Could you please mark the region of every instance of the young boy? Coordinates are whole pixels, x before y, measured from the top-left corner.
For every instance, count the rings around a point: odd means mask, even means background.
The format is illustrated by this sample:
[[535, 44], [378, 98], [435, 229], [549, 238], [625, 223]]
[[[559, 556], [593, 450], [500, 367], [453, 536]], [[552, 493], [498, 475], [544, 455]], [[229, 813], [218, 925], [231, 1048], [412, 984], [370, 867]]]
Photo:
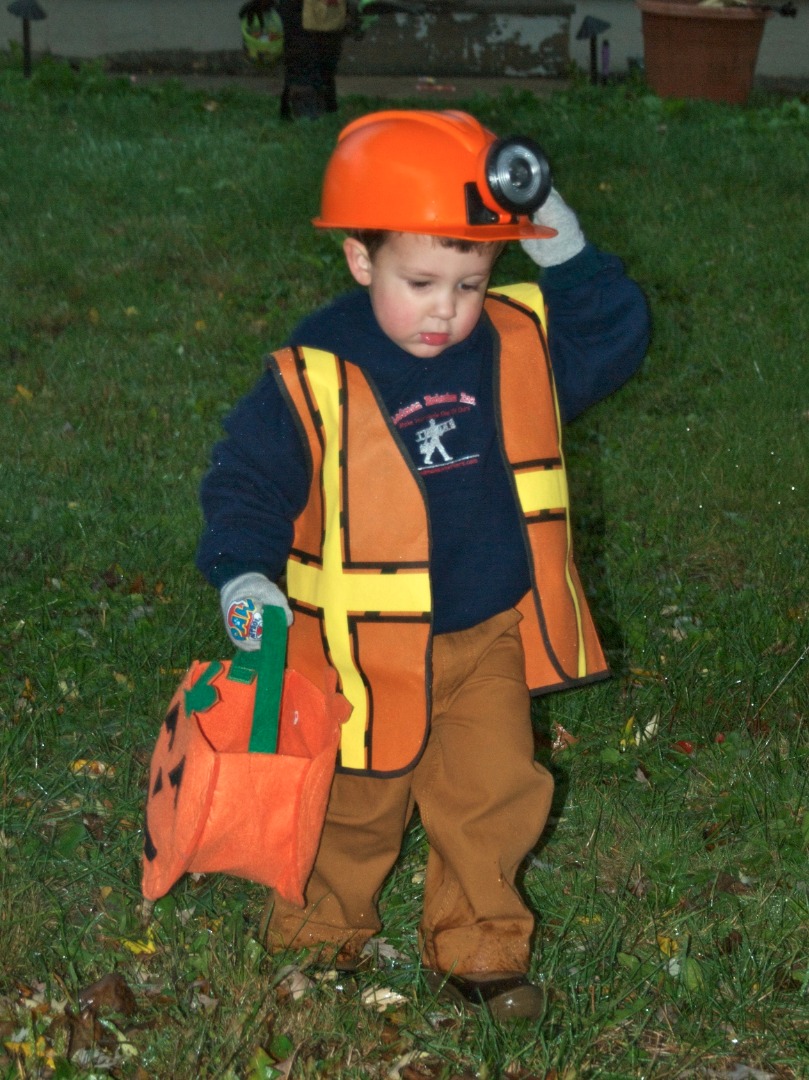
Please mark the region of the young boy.
[[[345, 726], [324, 831], [303, 910], [275, 897], [267, 932], [271, 948], [308, 947], [349, 968], [381, 926], [375, 905], [416, 805], [430, 845], [418, 942], [426, 979], [440, 991], [488, 1009], [498, 1019], [541, 1016], [543, 995], [527, 978], [534, 920], [515, 886], [516, 872], [543, 832], [551, 804], [552, 778], [534, 759], [529, 696], [605, 677], [606, 666], [572, 559], [560, 423], [611, 392], [635, 371], [645, 354], [649, 328], [646, 300], [616, 260], [586, 242], [575, 216], [551, 186], [540, 150], [528, 138], [500, 140], [463, 112], [400, 111], [370, 114], [344, 129], [326, 171], [319, 227], [346, 230], [343, 247], [349, 271], [360, 286], [302, 321], [285, 348], [269, 358], [267, 373], [230, 416], [200, 494], [207, 522], [197, 564], [217, 589], [230, 638], [241, 648], [258, 647], [239, 614], [270, 604], [284, 608], [289, 626], [288, 664], [319, 684], [329, 663], [354, 711]], [[515, 238], [541, 270], [543, 283], [489, 292], [491, 267], [506, 242]], [[286, 596], [275, 583], [285, 573]]]

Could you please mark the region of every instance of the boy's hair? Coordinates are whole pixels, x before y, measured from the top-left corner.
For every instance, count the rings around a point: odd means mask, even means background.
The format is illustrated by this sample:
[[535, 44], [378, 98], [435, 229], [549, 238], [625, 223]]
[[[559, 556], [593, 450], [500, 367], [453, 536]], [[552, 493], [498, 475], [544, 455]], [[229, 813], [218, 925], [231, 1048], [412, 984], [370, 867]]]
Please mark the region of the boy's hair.
[[[479, 248], [496, 248], [495, 258], [500, 254], [506, 245], [507, 241], [475, 241], [443, 236], [433, 236], [432, 239], [442, 247], [453, 249], [462, 253], [466, 253]], [[369, 257], [373, 260], [376, 255], [391, 235], [397, 235], [396, 230], [346, 230], [347, 235], [357, 240], [366, 247]]]

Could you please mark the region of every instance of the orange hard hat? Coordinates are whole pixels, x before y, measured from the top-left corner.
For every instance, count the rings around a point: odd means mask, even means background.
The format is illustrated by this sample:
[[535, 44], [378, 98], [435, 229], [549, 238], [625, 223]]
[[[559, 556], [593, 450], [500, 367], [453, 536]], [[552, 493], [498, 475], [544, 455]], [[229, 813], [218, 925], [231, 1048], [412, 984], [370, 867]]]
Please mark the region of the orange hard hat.
[[531, 223], [531, 215], [545, 200], [551, 188], [550, 170], [543, 151], [531, 138], [517, 136], [498, 138], [471, 115], [458, 111], [391, 110], [368, 114], [343, 128], [324, 175], [320, 216], [312, 222], [319, 228], [383, 230], [443, 236], [474, 241], [548, 238], [556, 235], [555, 230]]

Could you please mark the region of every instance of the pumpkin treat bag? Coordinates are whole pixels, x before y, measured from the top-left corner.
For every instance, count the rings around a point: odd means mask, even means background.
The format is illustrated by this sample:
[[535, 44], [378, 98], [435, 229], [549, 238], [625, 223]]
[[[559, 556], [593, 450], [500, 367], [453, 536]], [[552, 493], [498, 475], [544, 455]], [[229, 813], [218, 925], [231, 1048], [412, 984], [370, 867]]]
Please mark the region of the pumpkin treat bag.
[[303, 889], [314, 860], [335, 763], [340, 724], [350, 711], [345, 699], [335, 691], [336, 674], [326, 667], [320, 688], [294, 671], [284, 669], [286, 622], [281, 611], [267, 611], [262, 649], [253, 653], [239, 652], [233, 660], [193, 662], [169, 704], [152, 757], [146, 813], [142, 890], [148, 900], [160, 899], [185, 872], [223, 872], [273, 887], [292, 904], [303, 904]]

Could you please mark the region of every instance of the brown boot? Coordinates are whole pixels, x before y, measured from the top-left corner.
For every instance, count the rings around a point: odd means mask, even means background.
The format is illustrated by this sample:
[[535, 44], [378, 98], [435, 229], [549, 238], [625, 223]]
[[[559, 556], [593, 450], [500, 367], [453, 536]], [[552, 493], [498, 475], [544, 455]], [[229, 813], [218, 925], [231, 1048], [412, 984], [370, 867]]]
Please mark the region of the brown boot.
[[486, 1008], [495, 1020], [502, 1023], [518, 1020], [540, 1020], [544, 1014], [546, 1006], [546, 997], [542, 989], [530, 982], [524, 973], [472, 973], [462, 976], [436, 971], [424, 970], [425, 983], [438, 1000], [462, 1007]]

